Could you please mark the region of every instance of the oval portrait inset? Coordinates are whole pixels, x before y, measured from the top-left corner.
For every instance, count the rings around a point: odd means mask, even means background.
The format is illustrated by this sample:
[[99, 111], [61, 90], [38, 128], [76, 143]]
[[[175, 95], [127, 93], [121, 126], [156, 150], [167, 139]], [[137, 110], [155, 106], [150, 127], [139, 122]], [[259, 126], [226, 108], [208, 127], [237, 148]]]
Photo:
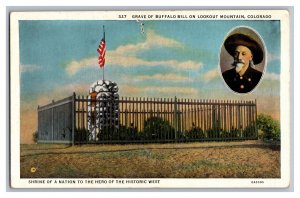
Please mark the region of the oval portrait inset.
[[224, 40], [221, 50], [220, 57], [220, 65], [223, 79], [229, 88], [233, 91], [237, 93], [248, 93], [255, 89], [261, 80], [266, 62], [266, 52], [265, 47], [263, 41], [257, 32], [247, 27], [238, 27], [229, 33]]

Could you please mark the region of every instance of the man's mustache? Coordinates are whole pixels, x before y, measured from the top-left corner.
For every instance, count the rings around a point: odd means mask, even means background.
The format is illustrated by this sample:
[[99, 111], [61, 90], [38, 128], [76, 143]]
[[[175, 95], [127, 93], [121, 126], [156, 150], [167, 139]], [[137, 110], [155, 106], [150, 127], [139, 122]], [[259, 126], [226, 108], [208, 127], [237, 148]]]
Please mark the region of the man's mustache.
[[245, 64], [245, 62], [243, 60], [239, 59], [235, 60], [234, 59], [234, 63], [233, 61], [232, 66], [237, 66], [239, 64]]

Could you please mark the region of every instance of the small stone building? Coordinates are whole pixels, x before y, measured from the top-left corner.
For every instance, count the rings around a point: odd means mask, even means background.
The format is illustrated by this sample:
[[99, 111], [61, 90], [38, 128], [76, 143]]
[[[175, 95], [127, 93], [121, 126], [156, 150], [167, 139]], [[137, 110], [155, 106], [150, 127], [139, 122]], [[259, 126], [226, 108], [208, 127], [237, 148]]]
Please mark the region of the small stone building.
[[119, 102], [118, 104], [119, 96], [118, 91], [119, 89], [117, 83], [112, 81], [106, 80], [98, 80], [91, 85], [89, 91], [89, 96], [92, 102], [88, 102], [88, 129], [90, 133], [89, 141], [95, 141], [99, 140], [99, 136], [101, 132], [105, 127], [109, 127], [113, 126], [118, 129], [119, 123]]

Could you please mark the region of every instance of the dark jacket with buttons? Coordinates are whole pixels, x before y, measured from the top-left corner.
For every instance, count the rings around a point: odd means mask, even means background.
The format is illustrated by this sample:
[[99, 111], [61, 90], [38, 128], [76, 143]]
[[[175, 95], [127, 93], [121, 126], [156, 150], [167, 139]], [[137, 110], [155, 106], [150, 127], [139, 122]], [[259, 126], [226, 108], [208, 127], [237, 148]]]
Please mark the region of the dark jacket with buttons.
[[247, 93], [253, 90], [260, 80], [262, 75], [262, 73], [261, 72], [256, 70], [251, 67], [248, 67], [248, 68], [244, 74], [245, 75], [241, 76], [237, 73], [236, 74], [235, 68], [228, 70], [222, 73], [224, 79], [228, 86], [234, 91], [240, 93]]

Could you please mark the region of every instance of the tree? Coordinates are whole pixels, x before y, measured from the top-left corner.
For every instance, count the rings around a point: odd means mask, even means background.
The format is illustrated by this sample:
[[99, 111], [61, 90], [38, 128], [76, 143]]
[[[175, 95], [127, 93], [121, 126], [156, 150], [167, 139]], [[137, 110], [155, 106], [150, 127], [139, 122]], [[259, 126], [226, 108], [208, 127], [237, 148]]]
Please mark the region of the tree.
[[270, 115], [260, 114], [257, 118], [257, 125], [258, 129], [262, 131], [263, 133], [263, 139], [267, 139], [280, 140], [280, 125], [279, 121], [273, 119]]

